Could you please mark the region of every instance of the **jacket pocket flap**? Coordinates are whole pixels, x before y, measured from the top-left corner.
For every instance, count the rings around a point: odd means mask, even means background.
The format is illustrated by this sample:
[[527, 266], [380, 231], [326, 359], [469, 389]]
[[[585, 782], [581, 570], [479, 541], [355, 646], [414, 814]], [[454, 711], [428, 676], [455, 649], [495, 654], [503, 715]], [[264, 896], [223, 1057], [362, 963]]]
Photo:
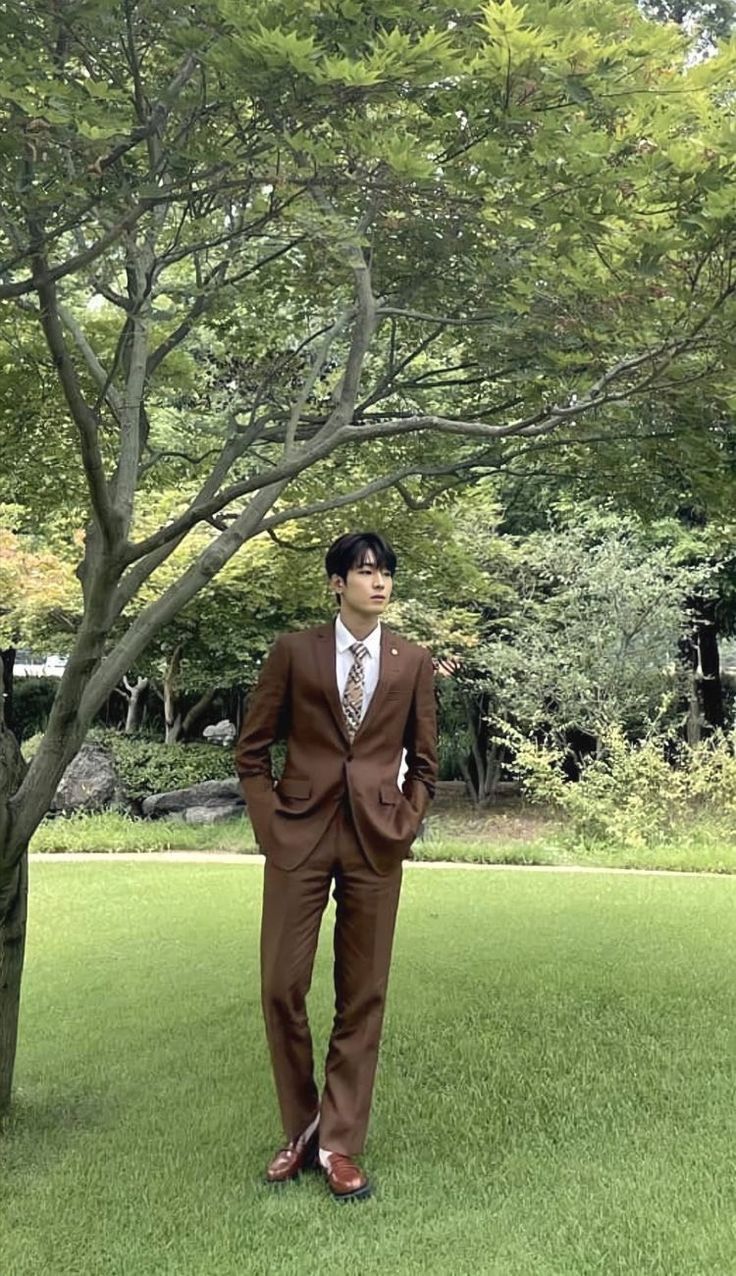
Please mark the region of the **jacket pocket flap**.
[[311, 795], [312, 789], [312, 784], [310, 780], [292, 777], [287, 777], [280, 780], [278, 786], [279, 793], [285, 796], [299, 798], [307, 798]]
[[380, 796], [380, 802], [390, 804], [396, 803], [401, 795], [396, 785], [386, 783], [381, 785], [379, 790]]

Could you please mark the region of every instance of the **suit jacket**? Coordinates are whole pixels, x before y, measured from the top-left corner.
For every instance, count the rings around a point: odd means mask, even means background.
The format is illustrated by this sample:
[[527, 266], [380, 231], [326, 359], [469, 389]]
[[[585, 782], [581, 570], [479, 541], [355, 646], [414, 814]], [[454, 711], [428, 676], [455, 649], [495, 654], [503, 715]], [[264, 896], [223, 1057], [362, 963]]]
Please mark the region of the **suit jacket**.
[[[265, 854], [281, 869], [293, 869], [303, 862], [318, 843], [343, 796], [347, 792], [358, 838], [370, 865], [379, 873], [390, 871], [398, 858], [406, 858], [435, 788], [438, 767], [436, 713], [432, 659], [428, 650], [408, 641], [382, 624], [379, 679], [371, 700], [351, 744], [338, 694], [334, 622], [279, 636], [267, 657], [250, 697], [234, 751], [235, 766], [257, 840]], [[273, 786], [269, 747], [281, 737], [288, 742], [282, 778]], [[407, 770], [400, 790], [397, 781], [403, 748], [407, 749]]]

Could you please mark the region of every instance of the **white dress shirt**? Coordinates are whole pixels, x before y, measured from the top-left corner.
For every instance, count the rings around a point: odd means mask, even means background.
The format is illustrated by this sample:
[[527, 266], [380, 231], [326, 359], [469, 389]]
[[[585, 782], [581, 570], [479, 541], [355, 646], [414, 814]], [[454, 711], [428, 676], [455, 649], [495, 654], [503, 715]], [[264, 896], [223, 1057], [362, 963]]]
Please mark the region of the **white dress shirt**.
[[[380, 666], [381, 623], [378, 619], [375, 629], [365, 638], [360, 640], [368, 653], [363, 662], [364, 674], [364, 694], [360, 721], [364, 717], [378, 681]], [[341, 702], [348, 676], [354, 660], [354, 655], [350, 648], [357, 641], [338, 614], [335, 624], [336, 650], [336, 673], [339, 698]]]
[[[364, 693], [360, 721], [364, 718], [377, 684], [380, 670], [381, 632], [381, 623], [379, 619], [375, 627], [368, 636], [360, 640], [368, 653], [363, 662], [364, 674]], [[354, 654], [350, 649], [356, 639], [338, 615], [335, 622], [336, 656], [336, 676], [339, 698], [341, 702], [348, 676], [354, 660]], [[406, 750], [403, 750], [397, 782], [400, 788], [406, 769]]]

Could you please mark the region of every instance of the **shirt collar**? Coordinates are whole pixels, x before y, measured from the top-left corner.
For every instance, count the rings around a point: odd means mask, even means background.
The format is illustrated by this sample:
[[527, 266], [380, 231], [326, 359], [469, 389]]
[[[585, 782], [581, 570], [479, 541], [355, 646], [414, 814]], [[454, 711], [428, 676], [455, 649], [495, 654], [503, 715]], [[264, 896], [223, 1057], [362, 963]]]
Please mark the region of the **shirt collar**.
[[[356, 639], [346, 626], [338, 614], [335, 623], [335, 631], [337, 652], [341, 653], [350, 648]], [[379, 618], [373, 631], [362, 641], [370, 656], [377, 659], [380, 652], [381, 630], [381, 622]]]

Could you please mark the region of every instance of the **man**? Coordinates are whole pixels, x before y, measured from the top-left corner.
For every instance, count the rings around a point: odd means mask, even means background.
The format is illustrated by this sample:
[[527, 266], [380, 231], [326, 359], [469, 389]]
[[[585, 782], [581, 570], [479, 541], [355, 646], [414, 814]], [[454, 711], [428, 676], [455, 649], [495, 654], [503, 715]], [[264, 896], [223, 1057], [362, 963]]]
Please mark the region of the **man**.
[[[340, 1201], [365, 1199], [371, 1192], [369, 1181], [354, 1159], [362, 1153], [369, 1120], [403, 866], [433, 793], [437, 774], [436, 723], [432, 660], [428, 650], [407, 641], [380, 623], [392, 591], [397, 555], [378, 534], [368, 532], [343, 535], [328, 549], [324, 567], [340, 608], [336, 621], [280, 636], [264, 662], [235, 746], [235, 763], [256, 837], [266, 857], [261, 930], [261, 1000], [286, 1141], [266, 1171], [266, 1183], [279, 1184], [296, 1178], [304, 1168], [323, 1168], [332, 1196]], [[335, 1016], [327, 1056], [321, 1105], [314, 1079], [312, 1041], [305, 1007], [322, 917], [333, 881], [337, 908], [334, 939]], [[282, 736], [288, 741], [283, 775], [274, 788], [268, 747]], [[398, 783], [405, 749], [407, 766], [401, 790]]]

